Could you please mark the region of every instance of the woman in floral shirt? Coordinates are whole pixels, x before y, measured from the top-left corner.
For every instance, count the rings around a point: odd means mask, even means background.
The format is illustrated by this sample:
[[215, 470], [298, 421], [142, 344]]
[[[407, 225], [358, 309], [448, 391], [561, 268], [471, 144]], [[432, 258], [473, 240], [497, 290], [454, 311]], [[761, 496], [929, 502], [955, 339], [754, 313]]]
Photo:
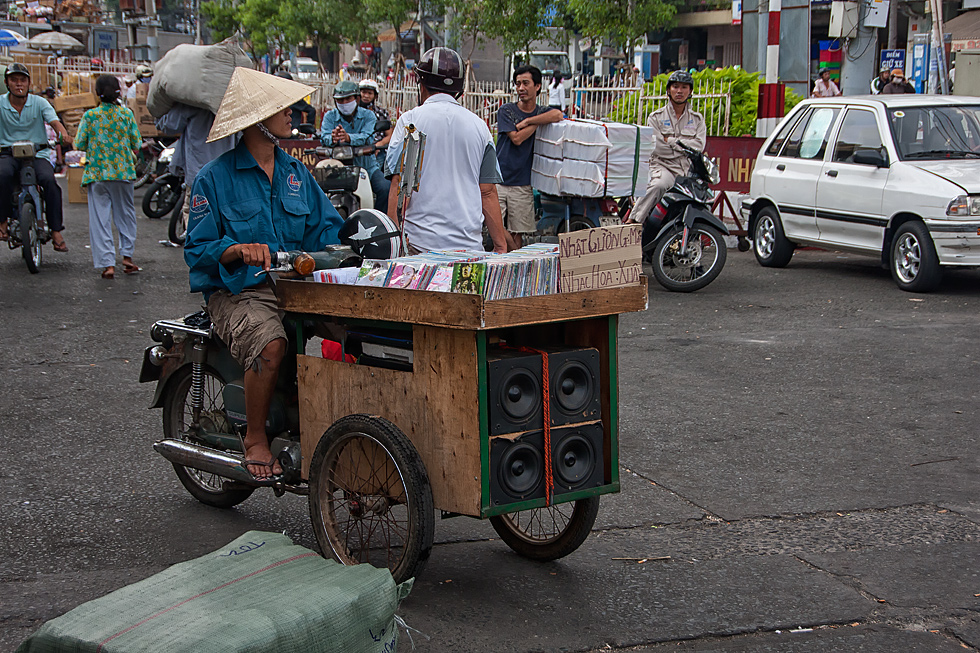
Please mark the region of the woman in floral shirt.
[[75, 140], [75, 148], [86, 152], [87, 163], [81, 184], [87, 188], [90, 219], [90, 242], [95, 268], [103, 268], [102, 277], [108, 279], [114, 278], [116, 254], [113, 243], [112, 226], [113, 220], [119, 233], [119, 246], [125, 274], [134, 274], [142, 269], [132, 261], [137, 230], [133, 196], [133, 182], [135, 178], [134, 156], [142, 141], [136, 121], [130, 110], [119, 105], [120, 85], [116, 76], [102, 75], [96, 80], [96, 92], [102, 102], [99, 107], [86, 111], [81, 120]]

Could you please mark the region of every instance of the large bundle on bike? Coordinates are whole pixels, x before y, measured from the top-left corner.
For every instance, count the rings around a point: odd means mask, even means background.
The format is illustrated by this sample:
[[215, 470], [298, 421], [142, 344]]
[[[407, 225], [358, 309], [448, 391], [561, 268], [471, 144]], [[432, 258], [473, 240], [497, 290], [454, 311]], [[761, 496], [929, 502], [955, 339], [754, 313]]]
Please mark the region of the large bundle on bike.
[[610, 123], [586, 120], [564, 120], [560, 122], [539, 126], [536, 133], [531, 181], [533, 187], [550, 194], [590, 197], [619, 197], [643, 194], [649, 179], [649, 158], [652, 151], [652, 128], [618, 123]]
[[252, 68], [252, 63], [235, 39], [231, 38], [214, 45], [206, 46], [182, 44], [175, 47], [154, 65], [154, 72], [147, 99], [147, 108], [153, 116], [158, 118], [166, 114], [177, 102], [206, 109], [216, 114], [235, 68], [240, 66]]

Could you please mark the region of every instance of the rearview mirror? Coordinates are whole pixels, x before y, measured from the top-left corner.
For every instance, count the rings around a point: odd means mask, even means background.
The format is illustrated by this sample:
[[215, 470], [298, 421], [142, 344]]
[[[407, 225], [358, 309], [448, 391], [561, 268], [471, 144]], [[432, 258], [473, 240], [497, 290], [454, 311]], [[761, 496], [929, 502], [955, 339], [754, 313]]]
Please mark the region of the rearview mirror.
[[384, 131], [385, 132], [391, 129], [392, 125], [391, 121], [387, 119], [381, 119], [376, 121], [375, 126], [375, 131], [378, 132]]
[[298, 127], [298, 131], [303, 134], [308, 135], [312, 135], [316, 134], [316, 130], [314, 125], [307, 123], [301, 123]]
[[879, 168], [885, 168], [889, 166], [887, 158], [883, 153], [877, 150], [864, 149], [856, 151], [853, 156], [853, 162], [857, 164], [869, 165], [873, 165]]

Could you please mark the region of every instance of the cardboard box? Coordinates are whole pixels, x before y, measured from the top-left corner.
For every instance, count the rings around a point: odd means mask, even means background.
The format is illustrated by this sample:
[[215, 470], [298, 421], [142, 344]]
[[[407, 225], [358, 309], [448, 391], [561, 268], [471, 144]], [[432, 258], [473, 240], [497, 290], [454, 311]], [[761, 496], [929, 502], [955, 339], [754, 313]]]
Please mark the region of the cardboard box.
[[65, 95], [54, 98], [50, 102], [56, 112], [60, 113], [65, 111], [77, 109], [87, 109], [97, 107], [100, 103], [98, 98], [94, 93], [88, 92], [69, 95]]
[[641, 242], [642, 226], [637, 223], [570, 232], [559, 235], [559, 259], [560, 269], [559, 292], [566, 293], [634, 285], [641, 283], [642, 273], [642, 251]]
[[81, 182], [84, 172], [84, 167], [69, 167], [67, 177], [68, 199], [68, 203], [87, 203], [87, 189], [81, 186]]
[[146, 106], [145, 98], [138, 98], [129, 100], [129, 107], [132, 111], [136, 120], [141, 135], [145, 137], [153, 137], [160, 136], [161, 132], [155, 127], [155, 119], [149, 112]]
[[145, 101], [148, 95], [149, 84], [141, 83], [135, 83], [135, 94], [136, 98]]

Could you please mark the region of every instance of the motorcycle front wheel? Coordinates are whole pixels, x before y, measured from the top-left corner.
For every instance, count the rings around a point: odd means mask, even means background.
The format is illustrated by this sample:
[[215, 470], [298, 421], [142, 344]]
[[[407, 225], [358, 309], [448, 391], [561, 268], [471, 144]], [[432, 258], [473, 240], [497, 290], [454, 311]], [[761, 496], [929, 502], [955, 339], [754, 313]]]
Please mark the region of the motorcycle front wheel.
[[[248, 499], [255, 488], [243, 488], [225, 489], [223, 484], [229, 480], [212, 473], [174, 464], [174, 469], [179, 480], [191, 495], [206, 505], [221, 508], [230, 508]], [[164, 434], [166, 438], [202, 444], [189, 436], [188, 431], [193, 419], [192, 402], [192, 369], [184, 368], [171, 380], [168, 392], [164, 400], [163, 415]], [[234, 433], [225, 411], [222, 394], [225, 383], [212, 369], [203, 368], [203, 401], [199, 424], [203, 430], [219, 433]], [[240, 450], [232, 453], [244, 453]]]
[[171, 212], [178, 200], [178, 194], [167, 179], [162, 178], [154, 181], [149, 187], [142, 200], [142, 209], [145, 215], [151, 219], [159, 219]]
[[678, 292], [690, 292], [698, 290], [710, 284], [720, 273], [727, 259], [727, 246], [721, 233], [713, 227], [703, 224], [697, 224], [689, 231], [686, 251], [682, 252], [683, 225], [679, 225], [661, 237], [654, 249], [651, 261], [654, 275], [658, 282], [668, 290]]
[[183, 211], [184, 199], [184, 193], [181, 192], [171, 213], [168, 229], [168, 237], [171, 242], [177, 245], [183, 246], [186, 239], [187, 225]]
[[135, 172], [136, 178], [134, 184], [134, 189], [140, 188], [147, 183], [152, 175], [153, 170], [156, 169], [157, 157], [152, 157], [148, 161], [142, 151], [137, 157], [135, 168]]
[[38, 230], [39, 225], [36, 207], [32, 202], [25, 202], [21, 212], [19, 224], [21, 232], [22, 254], [28, 269], [33, 274], [39, 273], [42, 256], [42, 240]]

